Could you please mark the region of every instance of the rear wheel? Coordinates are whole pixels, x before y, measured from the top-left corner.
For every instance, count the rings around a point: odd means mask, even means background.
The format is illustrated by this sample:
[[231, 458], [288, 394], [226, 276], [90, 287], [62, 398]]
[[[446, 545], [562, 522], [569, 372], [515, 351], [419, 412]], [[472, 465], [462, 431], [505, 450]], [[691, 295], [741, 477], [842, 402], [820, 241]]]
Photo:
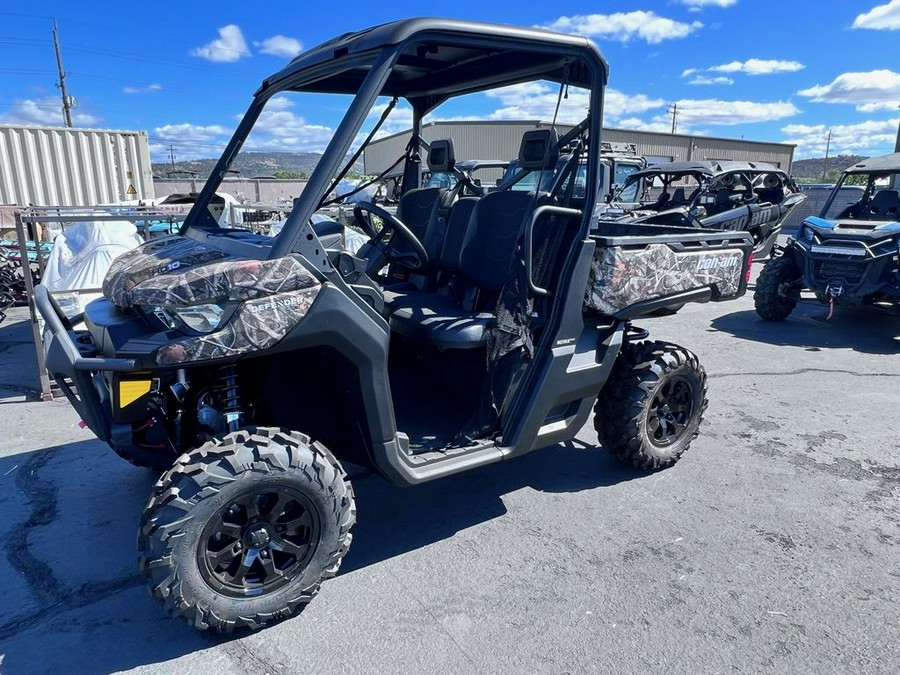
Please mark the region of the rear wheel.
[[293, 431], [263, 428], [252, 428], [235, 432], [184, 455], [160, 478], [142, 517], [138, 540], [140, 569], [151, 593], [171, 616], [181, 616], [196, 628], [227, 632], [243, 627], [257, 628], [300, 611], [315, 596], [323, 580], [335, 575], [351, 541], [350, 529], [356, 519], [353, 492], [340, 463], [324, 447]]
[[801, 276], [800, 270], [791, 257], [782, 256], [771, 260], [766, 264], [760, 273], [754, 294], [754, 303], [756, 311], [762, 319], [769, 321], [781, 321], [787, 318], [796, 306], [799, 298], [799, 283]]
[[601, 445], [620, 459], [642, 469], [659, 469], [674, 465], [697, 435], [707, 404], [707, 376], [695, 354], [677, 345], [656, 341], [627, 344], [617, 361], [609, 381], [599, 395], [595, 408], [594, 424]]

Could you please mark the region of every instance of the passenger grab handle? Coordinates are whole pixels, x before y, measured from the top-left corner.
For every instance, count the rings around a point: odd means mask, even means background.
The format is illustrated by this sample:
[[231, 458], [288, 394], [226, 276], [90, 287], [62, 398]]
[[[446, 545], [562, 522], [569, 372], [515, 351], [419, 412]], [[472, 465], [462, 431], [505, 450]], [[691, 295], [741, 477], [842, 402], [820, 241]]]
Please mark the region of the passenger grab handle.
[[537, 208], [533, 211], [528, 220], [525, 231], [524, 250], [524, 255], [527, 281], [530, 291], [536, 295], [545, 296], [551, 296], [552, 292], [536, 285], [533, 278], [533, 262], [532, 258], [533, 242], [533, 233], [536, 221], [543, 215], [549, 213], [567, 216], [574, 216], [580, 218], [583, 214], [582, 210], [551, 205], [545, 205]]

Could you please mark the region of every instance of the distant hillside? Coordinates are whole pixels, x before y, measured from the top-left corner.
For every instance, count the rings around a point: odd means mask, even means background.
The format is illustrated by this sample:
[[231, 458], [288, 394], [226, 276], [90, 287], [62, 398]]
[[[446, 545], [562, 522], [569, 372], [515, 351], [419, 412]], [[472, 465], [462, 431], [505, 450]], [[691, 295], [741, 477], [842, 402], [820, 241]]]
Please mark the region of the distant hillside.
[[[250, 178], [257, 176], [272, 176], [281, 173], [294, 174], [289, 177], [306, 176], [314, 169], [321, 155], [316, 153], [260, 152], [241, 152], [232, 168], [238, 172], [241, 177]], [[217, 159], [198, 159], [175, 162], [174, 166], [169, 162], [153, 163], [152, 167], [154, 175], [166, 178], [171, 171], [196, 172], [199, 179], [204, 180], [209, 176], [215, 166]]]
[[[817, 183], [821, 182], [834, 183], [844, 169], [868, 157], [853, 155], [838, 155], [827, 158], [827, 163], [825, 158], [816, 158], [795, 160], [792, 165], [792, 175], [798, 182], [811, 183]], [[825, 177], [823, 180], [823, 171], [825, 171]]]

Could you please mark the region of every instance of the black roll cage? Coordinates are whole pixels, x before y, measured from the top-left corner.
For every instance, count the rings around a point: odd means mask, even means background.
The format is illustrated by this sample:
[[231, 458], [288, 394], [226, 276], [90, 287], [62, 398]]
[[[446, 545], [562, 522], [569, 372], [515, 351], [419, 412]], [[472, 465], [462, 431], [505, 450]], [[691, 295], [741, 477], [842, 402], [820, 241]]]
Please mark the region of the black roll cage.
[[[298, 249], [324, 273], [328, 262], [311, 254], [319, 249], [315, 235], [307, 225], [340, 168], [377, 98], [382, 95], [403, 98], [413, 107], [413, 125], [410, 146], [405, 158], [403, 190], [418, 186], [420, 157], [418, 150], [423, 116], [449, 98], [540, 79], [590, 88], [589, 137], [600, 140], [604, 88], [609, 68], [594, 44], [577, 36], [561, 35], [542, 30], [438, 19], [413, 19], [385, 25], [336, 39], [302, 54], [280, 72], [267, 79], [259, 89], [182, 227], [181, 233], [201, 240], [219, 228], [206, 209], [269, 99], [284, 91], [316, 93], [356, 93], [353, 99], [281, 231], [266, 252], [257, 247], [256, 254], [275, 259]], [[456, 62], [438, 62], [432, 55], [442, 48], [460, 51], [470, 57]], [[588, 153], [588, 185], [598, 182], [599, 142], [596, 151]], [[427, 67], [433, 68], [433, 77], [410, 74]], [[581, 225], [586, 237], [590, 219], [586, 214]], [[590, 195], [585, 214], [592, 211], [594, 195]], [[237, 242], [222, 242], [230, 248], [241, 247]], [[512, 57], [532, 53], [532, 59]], [[490, 68], [492, 57], [498, 64]]]

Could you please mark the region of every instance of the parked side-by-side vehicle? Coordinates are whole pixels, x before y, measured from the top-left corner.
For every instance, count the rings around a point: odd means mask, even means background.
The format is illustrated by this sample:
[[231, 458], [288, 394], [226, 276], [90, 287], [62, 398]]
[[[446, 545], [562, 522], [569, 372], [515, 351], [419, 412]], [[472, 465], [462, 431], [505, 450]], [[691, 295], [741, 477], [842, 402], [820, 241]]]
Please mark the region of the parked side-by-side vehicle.
[[[775, 321], [786, 319], [796, 306], [803, 288], [812, 291], [820, 302], [829, 305], [829, 317], [835, 306], [874, 306], [895, 309], [900, 305], [900, 152], [864, 160], [845, 170], [819, 215], [805, 219], [795, 236], [789, 240], [781, 255], [769, 261], [760, 274], [754, 296], [756, 311], [764, 320]], [[860, 190], [848, 205], [846, 198], [850, 185]]]
[[[696, 356], [684, 347], [651, 339], [634, 321], [675, 304], [728, 300], [743, 295], [753, 240], [746, 232], [596, 219], [602, 163], [602, 108], [608, 66], [592, 41], [537, 29], [438, 19], [410, 19], [347, 34], [305, 51], [263, 83], [178, 234], [150, 241], [115, 260], [103, 284], [104, 297], [86, 306], [83, 331], [63, 315], [46, 289], [38, 287], [36, 303], [47, 324], [46, 367], [92, 431], [127, 460], [162, 471], [139, 524], [139, 566], [151, 595], [171, 614], [201, 629], [255, 628], [300, 611], [338, 568], [350, 545], [356, 508], [346, 466], [364, 465], [397, 485], [421, 483], [514, 457], [574, 438], [594, 410], [598, 443], [625, 461], [649, 470], [675, 463], [697, 434], [707, 402], [706, 375]], [[529, 82], [586, 92], [586, 118], [565, 134], [552, 127], [530, 130], [520, 140], [517, 177], [489, 192], [448, 198], [445, 187], [419, 187], [422, 119], [448, 101]], [[272, 100], [281, 111], [291, 95], [343, 103], [347, 110], [280, 232], [273, 238], [221, 226], [209, 208], [217, 186]], [[369, 240], [357, 251], [326, 247], [309, 221], [347, 171], [348, 152], [361, 133], [374, 137], [372, 109], [402, 100], [413, 110], [412, 138], [402, 158], [403, 191], [394, 214], [371, 202], [355, 203], [355, 219]], [[426, 159], [432, 174], [454, 170], [453, 142], [431, 141]], [[523, 190], [516, 183], [550, 171], [554, 180]]]

